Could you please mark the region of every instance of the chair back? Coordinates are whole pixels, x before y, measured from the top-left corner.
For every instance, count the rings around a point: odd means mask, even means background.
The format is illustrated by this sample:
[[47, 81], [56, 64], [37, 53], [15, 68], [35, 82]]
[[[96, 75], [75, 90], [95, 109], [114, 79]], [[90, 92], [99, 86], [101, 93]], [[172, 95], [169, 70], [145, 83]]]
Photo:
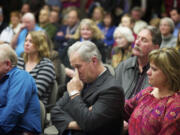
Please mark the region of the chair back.
[[44, 105], [42, 101], [40, 99], [40, 104], [41, 118], [41, 122], [42, 134], [44, 133], [45, 124], [46, 118], [46, 110]]
[[51, 109], [55, 104], [57, 100], [58, 94], [58, 85], [56, 80], [54, 80], [52, 84], [51, 84], [49, 88], [50, 94], [47, 105], [45, 105], [46, 109], [46, 112], [49, 113]]
[[55, 104], [57, 100], [58, 90], [58, 85], [56, 80], [55, 79], [52, 85], [52, 86], [51, 90], [52, 88], [51, 93], [49, 99], [48, 104], [53, 105]]
[[66, 76], [65, 71], [65, 67], [61, 62], [60, 67], [61, 65], [60, 71], [61, 69], [60, 74], [60, 83], [61, 81], [60, 85], [64, 85], [65, 84]]

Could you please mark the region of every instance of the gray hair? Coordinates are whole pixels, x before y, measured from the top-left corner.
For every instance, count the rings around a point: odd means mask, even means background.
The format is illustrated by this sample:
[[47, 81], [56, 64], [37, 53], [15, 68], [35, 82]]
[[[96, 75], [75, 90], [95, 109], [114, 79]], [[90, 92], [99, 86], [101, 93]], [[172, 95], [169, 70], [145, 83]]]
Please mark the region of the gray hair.
[[148, 27], [144, 27], [142, 30], [146, 29], [147, 30], [151, 33], [153, 45], [154, 43], [156, 45], [157, 43], [160, 47], [162, 40], [161, 34], [159, 30], [160, 29], [158, 29], [154, 26], [146, 26]]
[[81, 41], [83, 42], [78, 41], [77, 42], [73, 44], [73, 45], [69, 47], [68, 51], [68, 55], [70, 59], [70, 55], [73, 53], [77, 52], [79, 54], [83, 61], [87, 61], [87, 62], [91, 60], [91, 58], [95, 56], [99, 61], [100, 62], [102, 62], [101, 57], [102, 59], [102, 57], [96, 45], [90, 41]]
[[173, 33], [175, 25], [172, 19], [168, 17], [165, 17], [160, 20], [160, 25], [162, 21], [163, 23], [163, 21], [168, 23], [169, 27], [170, 25], [171, 33]]
[[113, 35], [115, 39], [116, 36], [117, 38], [117, 35], [121, 34], [125, 39], [126, 37], [126, 40], [130, 43], [132, 43], [134, 41], [134, 37], [132, 32], [130, 28], [122, 26], [118, 26], [115, 30]]
[[12, 65], [12, 66], [16, 66], [17, 64], [17, 56], [14, 50], [8, 45], [0, 45], [0, 61], [3, 62], [6, 60], [10, 60]]

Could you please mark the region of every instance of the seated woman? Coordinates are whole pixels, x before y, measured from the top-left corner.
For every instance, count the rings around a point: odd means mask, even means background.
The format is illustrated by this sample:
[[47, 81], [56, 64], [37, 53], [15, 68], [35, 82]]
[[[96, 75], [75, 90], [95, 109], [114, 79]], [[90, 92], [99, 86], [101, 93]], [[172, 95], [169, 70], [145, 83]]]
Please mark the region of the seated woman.
[[149, 82], [152, 86], [147, 88], [143, 90], [134, 97], [126, 101], [125, 108], [125, 119], [129, 121], [128, 129], [129, 135], [179, 135], [180, 133], [180, 76], [180, 54], [173, 48], [162, 48], [164, 49], [156, 50], [152, 51], [149, 56], [150, 64], [150, 69], [147, 71]]
[[134, 40], [134, 37], [132, 32], [130, 28], [121, 26], [119, 26], [115, 29], [114, 34], [115, 46], [113, 47], [112, 52], [112, 61], [111, 63], [114, 68], [117, 67], [118, 64], [124, 60], [125, 60], [132, 56], [132, 46], [131, 46]]
[[171, 47], [175, 47], [176, 45], [177, 38], [173, 35], [174, 27], [174, 23], [172, 19], [168, 17], [165, 17], [161, 19], [160, 22], [159, 29], [161, 33], [162, 38], [162, 42], [160, 46], [160, 48]]
[[29, 32], [26, 38], [24, 46], [24, 53], [23, 58], [19, 58], [18, 61], [18, 67], [21, 69], [23, 69], [29, 72], [33, 77], [35, 79], [38, 90], [39, 99], [46, 105], [51, 92], [49, 88], [55, 79], [55, 72], [54, 67], [50, 59], [49, 60], [50, 52], [45, 34], [41, 31], [31, 31], [33, 32]]

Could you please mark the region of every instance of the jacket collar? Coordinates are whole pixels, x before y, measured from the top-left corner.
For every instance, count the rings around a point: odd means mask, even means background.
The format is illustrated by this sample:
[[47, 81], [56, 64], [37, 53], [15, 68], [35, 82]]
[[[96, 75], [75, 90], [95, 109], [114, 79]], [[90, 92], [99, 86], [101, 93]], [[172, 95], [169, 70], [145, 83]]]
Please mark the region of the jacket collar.
[[129, 61], [131, 60], [126, 61], [127, 63], [127, 69], [131, 68], [135, 68], [136, 67], [138, 63], [137, 62], [137, 56], [134, 56], [130, 58], [133, 60]]
[[100, 88], [104, 82], [107, 78], [107, 76], [111, 76], [109, 70], [107, 69], [104, 73], [97, 78], [94, 82], [90, 84], [86, 84], [87, 88], [84, 88], [82, 92], [85, 93], [83, 95], [83, 99], [85, 99], [91, 95], [93, 94], [91, 93], [93, 93], [98, 90], [99, 90], [99, 86]]
[[9, 71], [0, 79], [0, 83], [2, 83], [7, 79], [8, 79], [11, 73], [14, 72], [15, 69], [16, 71], [17, 67], [14, 67]]

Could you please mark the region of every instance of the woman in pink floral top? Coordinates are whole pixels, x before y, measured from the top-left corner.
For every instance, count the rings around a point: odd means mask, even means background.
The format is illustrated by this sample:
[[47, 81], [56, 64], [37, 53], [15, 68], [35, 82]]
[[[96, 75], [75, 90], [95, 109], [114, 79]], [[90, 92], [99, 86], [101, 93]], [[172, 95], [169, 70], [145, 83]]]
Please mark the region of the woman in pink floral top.
[[150, 64], [150, 68], [147, 72], [149, 80], [149, 83], [153, 86], [147, 88], [143, 90], [134, 97], [126, 101], [125, 108], [125, 118], [128, 123], [128, 129], [129, 135], [180, 135], [180, 54], [173, 48], [162, 48], [164, 49], [156, 50], [152, 51], [149, 56]]

